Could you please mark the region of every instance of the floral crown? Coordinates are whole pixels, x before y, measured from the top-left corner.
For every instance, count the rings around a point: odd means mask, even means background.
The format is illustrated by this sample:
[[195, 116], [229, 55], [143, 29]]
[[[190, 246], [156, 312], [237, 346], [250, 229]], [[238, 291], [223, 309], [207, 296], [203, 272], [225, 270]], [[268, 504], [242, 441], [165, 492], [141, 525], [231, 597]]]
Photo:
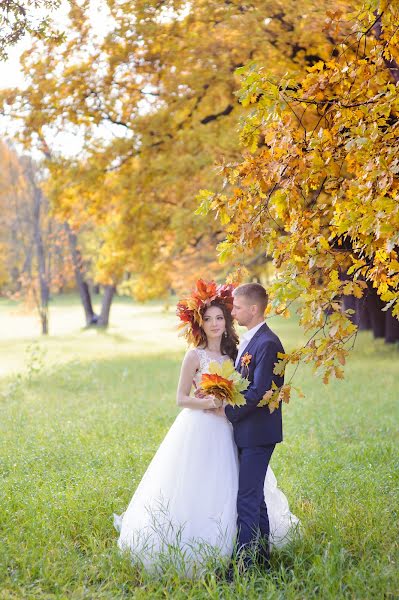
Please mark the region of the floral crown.
[[201, 279], [196, 282], [196, 287], [192, 292], [190, 297], [180, 300], [177, 305], [176, 313], [182, 322], [179, 325], [180, 335], [185, 337], [188, 342], [198, 346], [201, 340], [201, 329], [203, 322], [203, 315], [207, 307], [215, 300], [217, 300], [224, 305], [231, 313], [233, 306], [233, 291], [235, 286], [232, 284], [218, 285], [214, 280], [208, 283]]

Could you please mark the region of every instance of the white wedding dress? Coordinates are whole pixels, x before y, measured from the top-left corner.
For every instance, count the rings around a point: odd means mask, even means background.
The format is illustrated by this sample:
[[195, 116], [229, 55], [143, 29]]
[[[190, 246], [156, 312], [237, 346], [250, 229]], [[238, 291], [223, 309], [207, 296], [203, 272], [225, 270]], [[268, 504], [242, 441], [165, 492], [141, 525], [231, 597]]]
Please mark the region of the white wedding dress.
[[[238, 486], [238, 458], [231, 425], [227, 418], [195, 409], [184, 408], [179, 414], [162, 442], [143, 477], [126, 511], [121, 517], [114, 515], [114, 525], [120, 533], [118, 545], [122, 550], [129, 550], [134, 561], [141, 563], [147, 570], [153, 571], [172, 563], [182, 572], [190, 576], [202, 571], [211, 555], [227, 559], [232, 554], [236, 531], [236, 501]], [[270, 525], [270, 543], [279, 548], [291, 538], [298, 525], [298, 519], [290, 513], [286, 496], [278, 489], [275, 476], [269, 465], [264, 486]], [[211, 359], [204, 350], [198, 349], [200, 368], [194, 379], [194, 386], [198, 385], [202, 373], [207, 372]]]

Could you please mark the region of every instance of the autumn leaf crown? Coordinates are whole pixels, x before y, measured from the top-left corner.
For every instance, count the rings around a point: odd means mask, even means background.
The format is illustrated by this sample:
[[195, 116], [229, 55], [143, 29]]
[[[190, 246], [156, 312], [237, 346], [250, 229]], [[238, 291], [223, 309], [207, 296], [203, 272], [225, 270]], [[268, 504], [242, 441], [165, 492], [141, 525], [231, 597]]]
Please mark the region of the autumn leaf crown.
[[218, 285], [215, 281], [206, 282], [200, 278], [196, 283], [196, 286], [189, 297], [180, 300], [177, 305], [176, 313], [182, 322], [179, 325], [180, 335], [184, 336], [188, 342], [197, 346], [201, 340], [201, 328], [203, 324], [203, 316], [207, 307], [211, 305], [213, 301], [217, 301], [222, 304], [231, 312], [233, 307], [233, 291], [235, 286], [231, 284]]

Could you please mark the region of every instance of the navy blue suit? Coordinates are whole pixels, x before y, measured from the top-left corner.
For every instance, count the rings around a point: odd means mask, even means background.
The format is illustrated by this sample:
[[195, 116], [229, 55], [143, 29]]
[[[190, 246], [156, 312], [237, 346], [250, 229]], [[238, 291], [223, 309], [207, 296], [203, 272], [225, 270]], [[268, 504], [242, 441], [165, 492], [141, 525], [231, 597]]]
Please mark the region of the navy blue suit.
[[[248, 367], [241, 366], [241, 359], [236, 369], [251, 382], [244, 394], [246, 405], [239, 407], [226, 406], [225, 411], [227, 417], [232, 423], [240, 461], [239, 484], [237, 500], [237, 519], [238, 533], [236, 546], [238, 552], [253, 545], [256, 541], [261, 541], [264, 555], [267, 556], [269, 533], [269, 522], [264, 497], [264, 482], [268, 465], [276, 443], [282, 442], [282, 421], [281, 406], [271, 414], [267, 406], [257, 407], [266, 391], [271, 389], [273, 380], [279, 388], [284, 382], [284, 378], [273, 373], [274, 365], [279, 359], [277, 354], [285, 351], [278, 337], [265, 323], [258, 330], [243, 351], [242, 356], [247, 353], [252, 356]], [[252, 559], [247, 559], [246, 564], [250, 563]]]

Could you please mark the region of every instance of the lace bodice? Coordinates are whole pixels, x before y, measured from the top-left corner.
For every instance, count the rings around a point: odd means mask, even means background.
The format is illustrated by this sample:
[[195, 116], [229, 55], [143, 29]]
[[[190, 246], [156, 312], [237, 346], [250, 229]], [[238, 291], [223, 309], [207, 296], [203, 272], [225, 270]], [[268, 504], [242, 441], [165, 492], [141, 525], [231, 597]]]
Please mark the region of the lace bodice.
[[221, 364], [226, 360], [232, 360], [227, 356], [225, 355], [217, 359], [208, 355], [207, 350], [203, 349], [196, 348], [195, 350], [199, 356], [200, 366], [194, 377], [193, 382], [194, 386], [197, 387], [201, 379], [202, 374], [209, 372], [209, 366], [210, 362], [215, 361]]

